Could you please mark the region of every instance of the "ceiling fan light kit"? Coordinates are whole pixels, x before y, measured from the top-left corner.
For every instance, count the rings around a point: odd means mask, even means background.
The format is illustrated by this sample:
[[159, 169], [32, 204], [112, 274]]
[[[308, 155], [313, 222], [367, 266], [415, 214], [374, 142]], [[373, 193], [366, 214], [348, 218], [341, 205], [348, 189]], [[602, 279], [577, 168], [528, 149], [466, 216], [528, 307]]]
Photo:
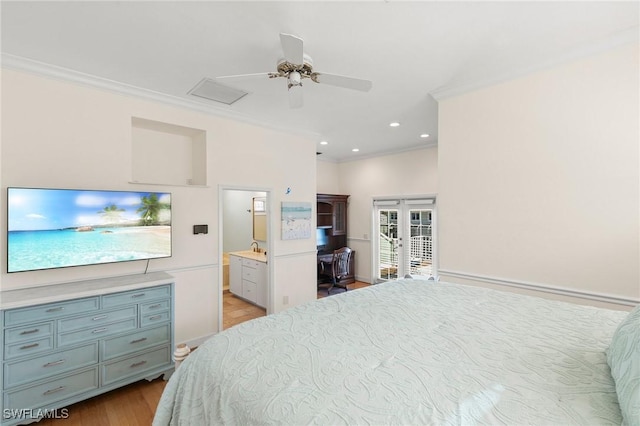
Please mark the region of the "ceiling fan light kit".
[[289, 95], [289, 99], [290, 107], [297, 108], [303, 106], [302, 87], [302, 81], [307, 78], [316, 83], [335, 86], [344, 88], [366, 92], [372, 88], [372, 82], [368, 80], [364, 80], [356, 78], [318, 72], [313, 72], [313, 62], [310, 56], [304, 53], [303, 48], [303, 40], [297, 36], [281, 33], [280, 38], [282, 49], [285, 57], [277, 61], [276, 72], [217, 77], [218, 80], [235, 80], [258, 77], [263, 79], [265, 75], [269, 78], [286, 78]]
[[302, 77], [300, 73], [296, 71], [293, 71], [289, 73], [288, 78], [288, 85], [289, 89], [293, 86], [302, 86], [301, 79]]

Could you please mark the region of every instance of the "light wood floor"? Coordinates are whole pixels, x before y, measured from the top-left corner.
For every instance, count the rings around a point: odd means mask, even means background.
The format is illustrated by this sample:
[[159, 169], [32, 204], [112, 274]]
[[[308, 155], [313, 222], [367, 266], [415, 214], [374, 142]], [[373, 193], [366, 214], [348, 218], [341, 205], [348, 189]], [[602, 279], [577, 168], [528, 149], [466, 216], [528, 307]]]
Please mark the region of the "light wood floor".
[[[166, 384], [162, 377], [151, 381], [143, 380], [76, 404], [67, 407], [68, 419], [48, 419], [33, 424], [40, 426], [147, 426], [151, 424], [158, 402]], [[248, 320], [265, 315], [265, 310], [237, 298], [227, 291], [223, 295], [223, 324], [225, 329]], [[365, 287], [370, 285], [362, 282], [357, 282], [348, 285], [349, 290]], [[327, 297], [326, 289], [319, 289], [318, 298]], [[333, 289], [331, 295], [338, 294], [345, 290], [339, 289]]]
[[[370, 286], [370, 284], [362, 282], [357, 281], [347, 285], [348, 289], [351, 290], [357, 289]], [[327, 292], [328, 288], [319, 288], [317, 292], [317, 297], [318, 299], [329, 296]], [[333, 287], [335, 288], [331, 290], [331, 295], [342, 293], [346, 291], [341, 288], [337, 287]]]
[[223, 328], [227, 329], [237, 324], [256, 318], [266, 315], [266, 310], [257, 306], [251, 304], [241, 299], [236, 297], [227, 290], [223, 291]]

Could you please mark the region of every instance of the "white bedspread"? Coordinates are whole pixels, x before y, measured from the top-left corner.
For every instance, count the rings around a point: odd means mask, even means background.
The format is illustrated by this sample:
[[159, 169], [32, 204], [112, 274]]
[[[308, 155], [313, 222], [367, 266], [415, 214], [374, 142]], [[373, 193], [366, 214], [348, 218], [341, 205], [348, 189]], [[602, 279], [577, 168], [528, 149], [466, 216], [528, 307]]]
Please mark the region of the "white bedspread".
[[372, 424], [451, 425], [497, 424], [576, 425], [621, 424], [622, 418], [604, 352], [617, 325], [628, 313], [582, 306], [473, 287], [416, 280], [401, 280], [336, 295], [233, 327], [209, 339], [186, 359], [167, 384], [155, 416], [154, 425], [234, 425], [267, 424], [302, 425]]

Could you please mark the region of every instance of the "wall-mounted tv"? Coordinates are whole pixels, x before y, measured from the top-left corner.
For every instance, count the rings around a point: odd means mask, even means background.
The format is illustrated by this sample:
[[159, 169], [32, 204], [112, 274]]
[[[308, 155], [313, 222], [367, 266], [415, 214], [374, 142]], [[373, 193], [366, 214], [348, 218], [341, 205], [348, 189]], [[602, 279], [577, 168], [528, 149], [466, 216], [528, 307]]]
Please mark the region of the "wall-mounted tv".
[[9, 187], [7, 191], [7, 273], [159, 258], [171, 257], [171, 194], [164, 192], [150, 192], [26, 188]]

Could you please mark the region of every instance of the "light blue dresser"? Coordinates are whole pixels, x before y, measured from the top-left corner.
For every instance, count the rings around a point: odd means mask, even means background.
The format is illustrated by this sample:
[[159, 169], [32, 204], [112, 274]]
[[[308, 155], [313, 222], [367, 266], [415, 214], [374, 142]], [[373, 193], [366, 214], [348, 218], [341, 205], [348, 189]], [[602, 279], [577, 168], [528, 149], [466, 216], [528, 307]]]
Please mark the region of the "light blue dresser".
[[2, 425], [25, 424], [47, 416], [60, 416], [65, 411], [56, 410], [71, 404], [145, 378], [149, 380], [164, 374], [166, 380], [173, 371], [172, 350], [174, 343], [173, 331], [174, 293], [173, 277], [165, 273], [158, 272], [147, 274], [108, 278], [2, 292], [0, 296], [0, 345], [3, 349], [0, 376], [2, 387]]

